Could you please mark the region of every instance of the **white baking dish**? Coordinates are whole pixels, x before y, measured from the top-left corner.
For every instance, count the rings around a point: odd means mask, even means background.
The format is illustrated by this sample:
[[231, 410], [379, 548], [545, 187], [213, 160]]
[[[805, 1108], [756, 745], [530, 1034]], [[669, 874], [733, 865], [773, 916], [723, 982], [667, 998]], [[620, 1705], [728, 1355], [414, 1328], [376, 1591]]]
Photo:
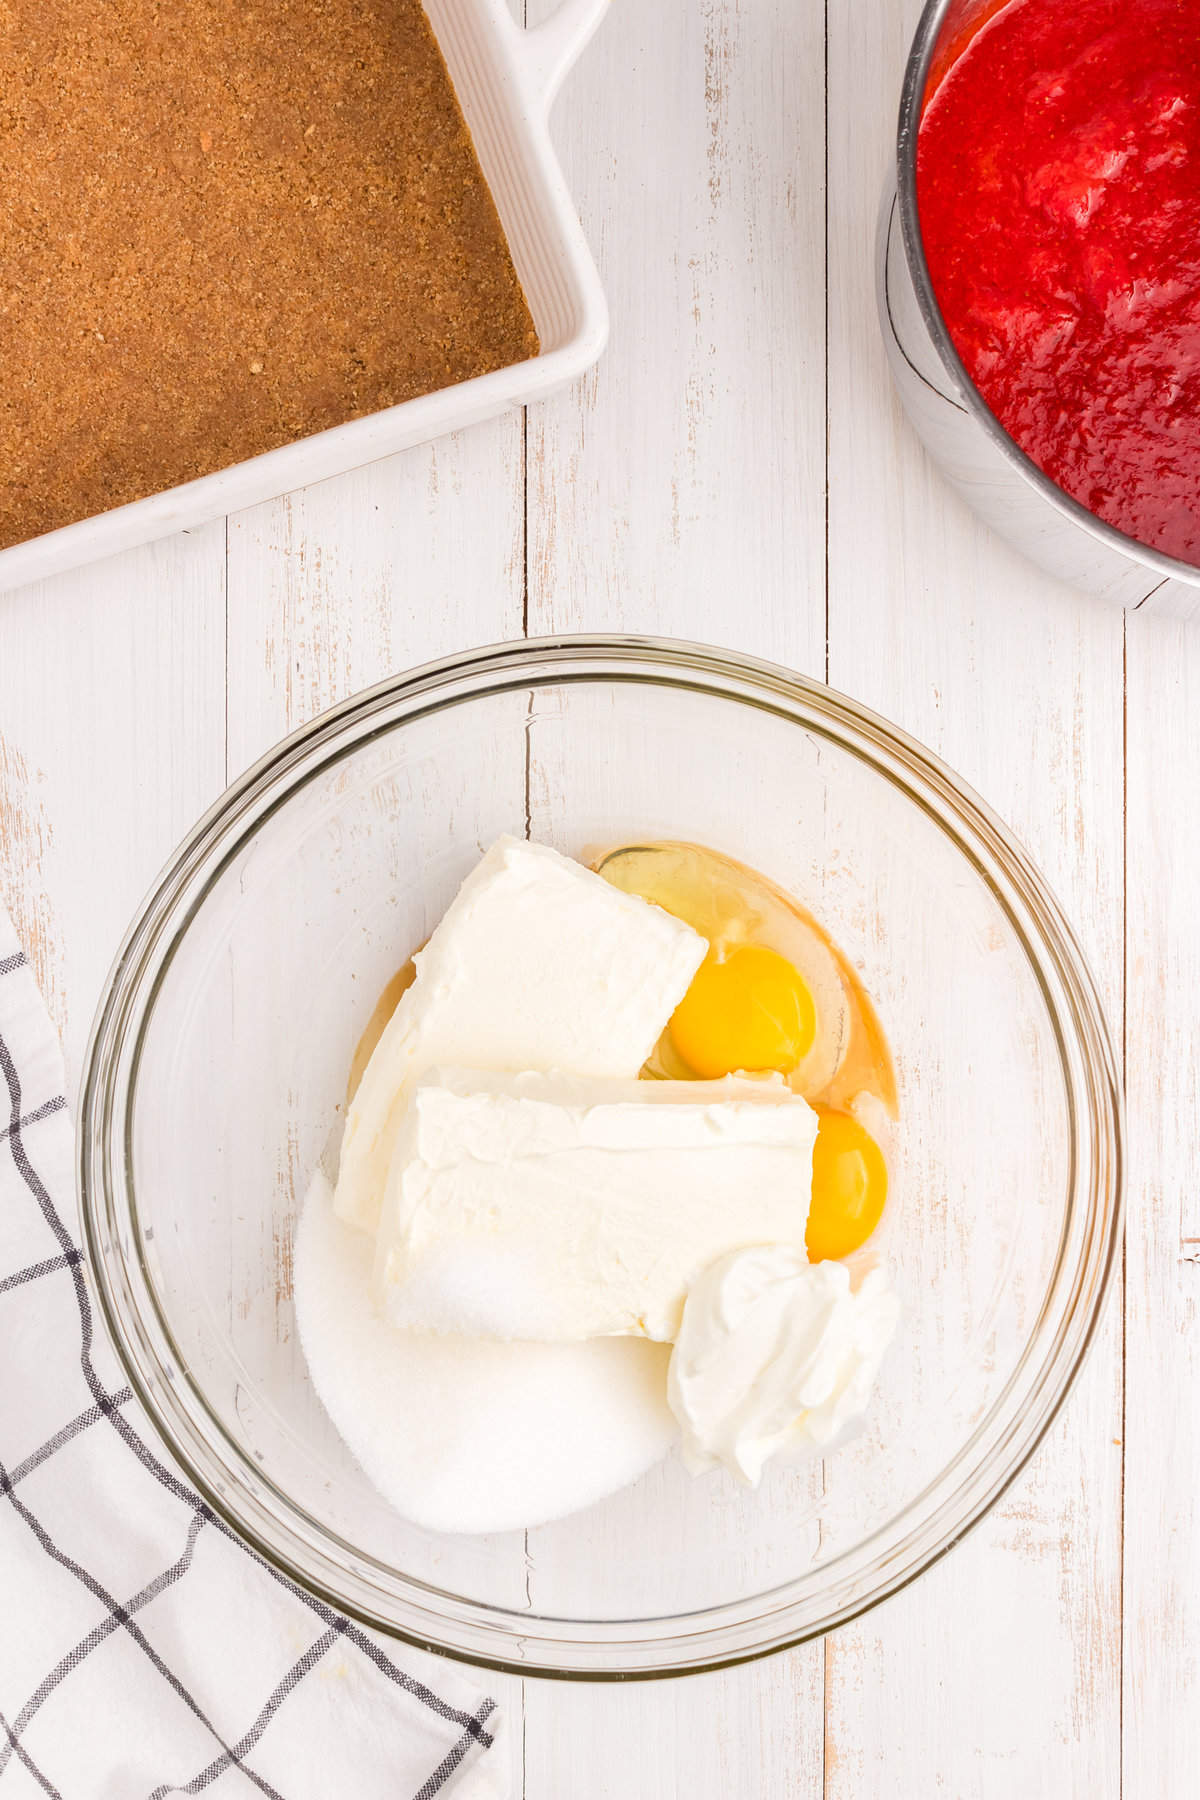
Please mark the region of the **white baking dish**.
[[548, 115], [559, 84], [597, 25], [609, 0], [566, 0], [542, 26], [527, 30], [514, 23], [504, 0], [425, 0], [426, 10], [451, 75], [483, 172], [493, 195], [541, 343], [539, 356], [300, 440], [207, 476], [0, 551], [0, 588], [11, 588], [159, 538], [340, 473], [530, 401], [575, 378], [594, 362], [607, 340], [607, 310], [599, 279], [550, 141]]

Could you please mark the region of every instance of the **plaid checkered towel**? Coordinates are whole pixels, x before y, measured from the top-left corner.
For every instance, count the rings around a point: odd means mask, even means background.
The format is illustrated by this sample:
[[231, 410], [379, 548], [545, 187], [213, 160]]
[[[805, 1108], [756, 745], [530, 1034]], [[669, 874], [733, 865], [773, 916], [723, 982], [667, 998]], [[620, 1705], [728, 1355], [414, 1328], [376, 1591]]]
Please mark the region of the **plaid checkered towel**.
[[0, 1800], [42, 1794], [69, 1800], [162, 1800], [166, 1795], [271, 1796], [276, 1800], [500, 1800], [509, 1787], [494, 1705], [436, 1659], [406, 1653], [402, 1667], [374, 1637], [277, 1576], [241, 1544], [154, 1448], [106, 1343], [97, 1335], [75, 1235], [73, 1150], [58, 1042], [6, 913], [0, 903]]

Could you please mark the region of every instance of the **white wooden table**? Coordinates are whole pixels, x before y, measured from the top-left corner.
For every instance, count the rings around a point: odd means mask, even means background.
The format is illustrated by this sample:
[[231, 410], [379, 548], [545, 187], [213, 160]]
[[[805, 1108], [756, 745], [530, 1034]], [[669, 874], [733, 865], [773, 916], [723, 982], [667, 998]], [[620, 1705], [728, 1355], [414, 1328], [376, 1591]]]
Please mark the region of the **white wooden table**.
[[555, 132], [611, 297], [612, 347], [580, 387], [546, 404], [194, 532], [0, 600], [0, 880], [34, 958], [76, 1076], [91, 1014], [117, 938], [167, 852], [224, 785], [285, 731], [384, 673], [479, 642], [571, 628], [624, 629], [704, 638], [782, 661], [850, 692], [928, 742], [996, 805], [1045, 869], [1080, 929], [1126, 1055], [1129, 1092], [1129, 1226], [1125, 1266], [1102, 1335], [1068, 1408], [1032, 1467], [971, 1539], [907, 1593], [823, 1643], [717, 1677], [607, 1689], [505, 1681], [518, 1793], [530, 1800], [723, 1800], [781, 1796], [835, 1800], [1182, 1800], [1200, 1790], [1200, 1100], [1194, 1044], [1200, 997], [1200, 629], [1101, 607], [1042, 578], [975, 523], [935, 476], [897, 413], [875, 324], [871, 264], [873, 223], [916, 0], [620, 0], [559, 102]]

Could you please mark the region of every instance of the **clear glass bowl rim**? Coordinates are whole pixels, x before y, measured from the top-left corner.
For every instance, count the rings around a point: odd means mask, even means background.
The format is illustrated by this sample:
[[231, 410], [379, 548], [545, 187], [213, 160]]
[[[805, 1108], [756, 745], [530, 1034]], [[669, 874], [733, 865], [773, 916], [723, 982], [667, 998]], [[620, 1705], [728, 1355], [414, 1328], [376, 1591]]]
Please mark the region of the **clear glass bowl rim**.
[[[347, 1617], [396, 1639], [477, 1665], [524, 1675], [582, 1679], [650, 1678], [700, 1672], [754, 1659], [823, 1635], [907, 1586], [965, 1536], [1016, 1478], [1054, 1421], [1094, 1337], [1120, 1252], [1123, 1204], [1123, 1109], [1116, 1059], [1098, 993], [1074, 933], [1043, 879], [1001, 821], [944, 764], [904, 732], [835, 690], [776, 665], [710, 646], [647, 637], [580, 635], [517, 640], [452, 656], [386, 679], [319, 715], [281, 741], [227, 789], [185, 838], [146, 898], [109, 971], [85, 1058], [77, 1124], [77, 1174], [86, 1259], [101, 1316], [134, 1392], [169, 1450], [223, 1526], [247, 1543], [273, 1571]], [[375, 737], [430, 713], [493, 694], [549, 685], [602, 681], [680, 688], [770, 712], [864, 760], [948, 835], [991, 891], [1023, 946], [1054, 1027], [1067, 1097], [1070, 1182], [1067, 1208], [1051, 1289], [1012, 1378], [976, 1430], [934, 1481], [874, 1534], [819, 1569], [756, 1596], [673, 1617], [603, 1621], [565, 1619], [472, 1601], [391, 1570], [326, 1530], [271, 1483], [224, 1431], [180, 1359], [145, 1262], [131, 1171], [131, 1132], [141, 1046], [158, 989], [194, 915], [236, 851], [298, 788]]]

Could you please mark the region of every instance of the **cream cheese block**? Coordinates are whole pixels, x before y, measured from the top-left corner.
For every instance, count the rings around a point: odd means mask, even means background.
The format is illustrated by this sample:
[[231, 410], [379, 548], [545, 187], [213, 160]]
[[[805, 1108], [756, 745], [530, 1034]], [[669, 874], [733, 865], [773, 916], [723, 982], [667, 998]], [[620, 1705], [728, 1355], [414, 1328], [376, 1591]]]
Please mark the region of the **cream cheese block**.
[[496, 1071], [561, 1070], [588, 1077], [634, 1077], [646, 1060], [704, 956], [707, 942], [689, 926], [649, 903], [621, 891], [551, 848], [502, 837], [469, 875], [415, 962], [416, 976], [379, 1040], [347, 1113], [335, 1198], [337, 1216], [367, 1232], [376, 1229], [397, 1129], [412, 1083], [440, 1062]]
[[478, 1070], [448, 1069], [429, 1073], [413, 1088], [396, 1126], [392, 1164], [377, 1241], [373, 1286], [378, 1307], [394, 1325], [469, 1335], [559, 1341], [628, 1334], [667, 1342], [676, 1336], [688, 1287], [704, 1268], [732, 1251], [759, 1244], [791, 1244], [803, 1255], [818, 1115], [779, 1078], [733, 1077], [713, 1082], [611, 1081], [529, 1073], [505, 1076]]

